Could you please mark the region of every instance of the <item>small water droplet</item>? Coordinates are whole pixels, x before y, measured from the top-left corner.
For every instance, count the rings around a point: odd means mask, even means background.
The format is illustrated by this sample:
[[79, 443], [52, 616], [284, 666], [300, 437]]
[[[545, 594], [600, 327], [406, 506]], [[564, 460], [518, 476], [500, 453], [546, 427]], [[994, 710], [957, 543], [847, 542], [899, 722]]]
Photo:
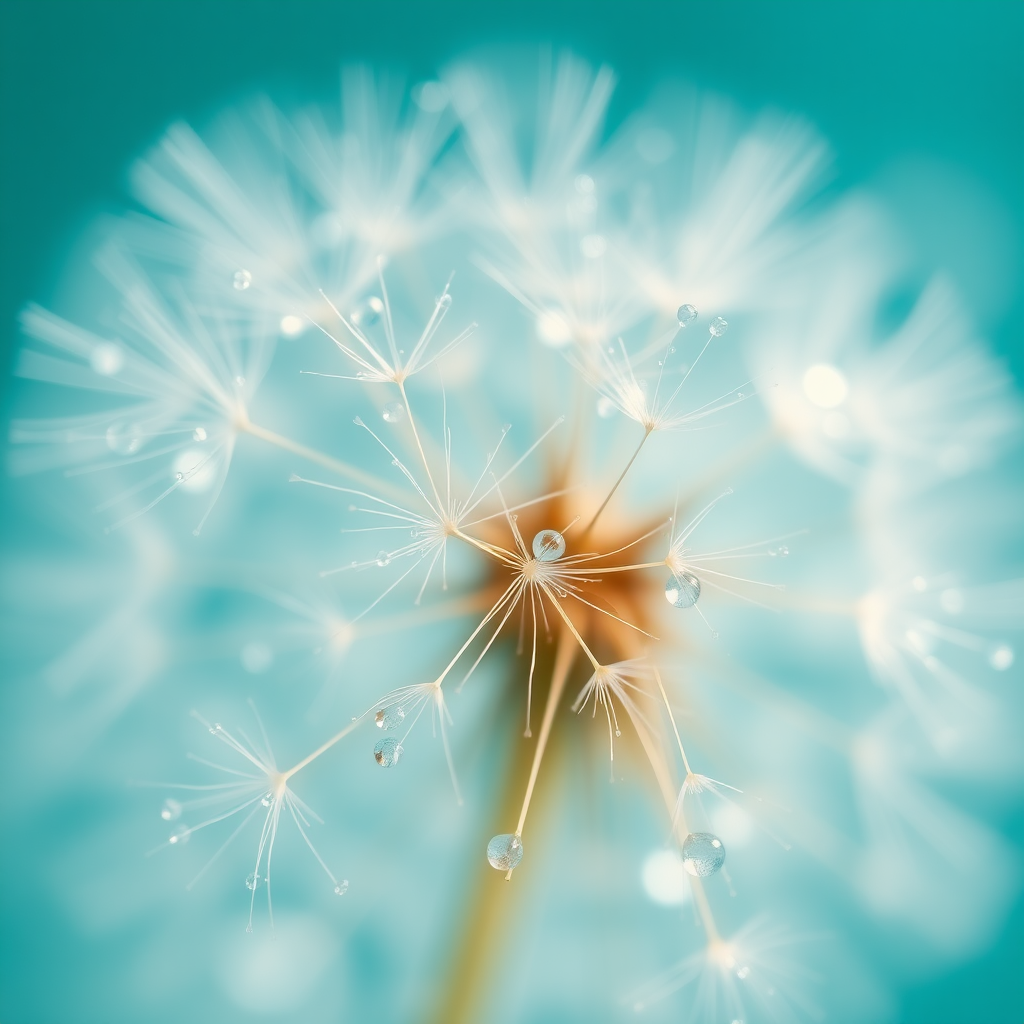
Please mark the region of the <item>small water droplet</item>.
[[246, 888], [252, 891], [258, 888], [263, 880], [257, 873], [251, 873], [246, 877], [245, 882]]
[[617, 408], [612, 400], [606, 396], [601, 396], [597, 401], [597, 413], [602, 418], [611, 418], [617, 412]]
[[736, 970], [736, 976], [741, 980], [745, 979], [749, 976], [750, 972], [749, 966], [745, 965]]
[[989, 658], [989, 662], [992, 668], [998, 671], [1004, 671], [1013, 665], [1015, 658], [1015, 654], [1013, 648], [1005, 644], [1001, 644], [991, 651]]
[[716, 337], [720, 337], [724, 335], [728, 329], [728, 322], [720, 316], [717, 316], [710, 321], [709, 327], [710, 333]]
[[389, 554], [387, 551], [381, 550], [376, 554], [375, 561], [376, 565], [380, 567], [385, 567], [390, 563], [391, 559]]
[[345, 895], [349, 888], [349, 880], [343, 880], [334, 887], [334, 893], [339, 896]]
[[393, 737], [385, 736], [374, 745], [374, 755], [377, 762], [381, 767], [389, 768], [397, 763], [403, 750], [401, 743]]
[[184, 825], [173, 831], [169, 838], [168, 842], [173, 845], [183, 845], [188, 842], [190, 835], [190, 830]]
[[395, 729], [401, 724], [405, 717], [405, 710], [399, 705], [389, 705], [388, 707], [382, 708], [377, 711], [375, 717], [375, 722], [377, 727], [389, 731]]
[[557, 531], [550, 529], [545, 529], [535, 535], [532, 542], [532, 548], [534, 556], [538, 561], [547, 562], [556, 560], [564, 554], [566, 548], [564, 537]]
[[688, 608], [695, 605], [700, 596], [701, 590], [700, 580], [691, 572], [684, 570], [678, 573], [674, 573], [665, 584], [665, 598], [674, 608]]
[[220, 734], [223, 730], [223, 726], [219, 723], [214, 723], [209, 729], [210, 734], [215, 735]]
[[241, 291], [247, 290], [250, 286], [252, 282], [252, 273], [246, 269], [238, 269], [233, 276], [233, 286], [236, 290]]
[[385, 404], [382, 411], [382, 416], [386, 423], [397, 423], [403, 421], [405, 414], [405, 407], [403, 403], [396, 401]]
[[685, 303], [678, 308], [676, 314], [679, 325], [684, 328], [698, 317], [698, 310], [691, 304]]
[[726, 854], [724, 845], [718, 837], [710, 833], [697, 832], [688, 834], [681, 848], [684, 868], [692, 875], [703, 878], [714, 874], [723, 866]]
[[492, 837], [488, 843], [486, 853], [488, 861], [494, 869], [507, 872], [514, 869], [520, 862], [524, 853], [522, 841], [519, 835], [513, 834], [499, 834]]
[[268, 793], [261, 798], [261, 805], [266, 808], [269, 808], [273, 802], [273, 798], [272, 794]]
[[446, 292], [437, 300], [437, 305], [443, 310], [447, 310], [452, 305], [452, 296]]
[[201, 426], [194, 429], [192, 436], [195, 441], [204, 441], [208, 438], [207, 432], [204, 427]]
[[180, 802], [174, 799], [168, 798], [164, 803], [160, 813], [161, 818], [166, 821], [172, 821], [176, 820], [181, 816], [182, 810], [182, 806]]
[[175, 480], [181, 482], [184, 478], [184, 474], [179, 471], [175, 473]]

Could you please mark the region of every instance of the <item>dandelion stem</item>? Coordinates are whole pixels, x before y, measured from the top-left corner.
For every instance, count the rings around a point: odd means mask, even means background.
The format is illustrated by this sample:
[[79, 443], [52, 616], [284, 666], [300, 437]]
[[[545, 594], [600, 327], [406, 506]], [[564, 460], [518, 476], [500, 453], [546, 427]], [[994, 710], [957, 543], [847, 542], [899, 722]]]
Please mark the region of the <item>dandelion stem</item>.
[[238, 424], [239, 429], [278, 447], [291, 452], [359, 482], [368, 485], [387, 491], [391, 491], [372, 475], [349, 464], [310, 448], [249, 421], [245, 420]]
[[[521, 835], [524, 827], [538, 774], [550, 734], [557, 708], [575, 656], [575, 648], [568, 630], [563, 630], [560, 636], [553, 671], [551, 683], [521, 811], [515, 834]], [[511, 879], [511, 869], [506, 876], [506, 880]]]
[[351, 722], [314, 751], [291, 768], [281, 774], [281, 778], [286, 781], [328, 750], [357, 727], [361, 723], [363, 715]]
[[619, 477], [589, 523], [581, 537], [580, 541], [587, 537], [622, 482], [640, 452], [653, 429], [649, 427], [645, 431], [644, 435]]

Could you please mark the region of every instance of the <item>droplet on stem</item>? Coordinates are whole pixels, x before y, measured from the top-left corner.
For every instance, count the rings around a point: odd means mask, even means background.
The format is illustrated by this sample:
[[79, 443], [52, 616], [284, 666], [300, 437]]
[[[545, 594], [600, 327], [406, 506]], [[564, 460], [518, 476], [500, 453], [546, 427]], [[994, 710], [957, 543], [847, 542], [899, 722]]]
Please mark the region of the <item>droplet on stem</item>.
[[374, 745], [374, 755], [377, 762], [381, 767], [387, 768], [396, 764], [401, 756], [403, 748], [400, 742], [392, 736], [385, 736]]
[[334, 887], [334, 893], [339, 896], [343, 896], [348, 891], [349, 885], [349, 880], [344, 879]]
[[169, 838], [168, 842], [173, 845], [183, 845], [188, 842], [190, 835], [190, 831], [184, 824], [174, 831]]
[[164, 803], [160, 813], [161, 818], [166, 821], [172, 821], [176, 820], [181, 816], [182, 810], [182, 806], [180, 802], [169, 797]]
[[246, 269], [238, 269], [233, 276], [233, 286], [236, 290], [241, 291], [247, 290], [250, 286], [252, 282], [252, 273]]
[[386, 567], [390, 562], [390, 556], [388, 552], [384, 550], [382, 550], [377, 553], [375, 560], [378, 567]]
[[521, 837], [517, 834], [499, 834], [492, 837], [488, 843], [486, 852], [488, 861], [494, 869], [506, 872], [513, 870], [520, 862], [524, 853]]
[[375, 717], [375, 723], [377, 727], [387, 731], [393, 730], [401, 724], [405, 717], [405, 710], [399, 705], [391, 705], [377, 711]]
[[246, 887], [251, 891], [253, 891], [258, 888], [262, 881], [262, 879], [257, 873], [250, 873], [245, 880]]
[[566, 545], [564, 537], [557, 531], [550, 529], [545, 529], [535, 535], [532, 542], [532, 548], [534, 556], [538, 561], [547, 562], [556, 560], [564, 554]]
[[665, 598], [673, 607], [680, 608], [694, 607], [701, 594], [701, 584], [697, 576], [688, 571], [684, 570], [678, 573], [674, 573], [665, 584]]
[[728, 322], [720, 316], [717, 316], [710, 321], [709, 328], [711, 334], [716, 337], [720, 337], [725, 334], [728, 329]]
[[679, 326], [684, 328], [698, 317], [698, 311], [692, 304], [686, 303], [678, 308], [676, 315]]
[[722, 841], [712, 833], [697, 832], [688, 834], [682, 845], [683, 866], [691, 875], [703, 878], [711, 876], [721, 868], [725, 860], [726, 852]]

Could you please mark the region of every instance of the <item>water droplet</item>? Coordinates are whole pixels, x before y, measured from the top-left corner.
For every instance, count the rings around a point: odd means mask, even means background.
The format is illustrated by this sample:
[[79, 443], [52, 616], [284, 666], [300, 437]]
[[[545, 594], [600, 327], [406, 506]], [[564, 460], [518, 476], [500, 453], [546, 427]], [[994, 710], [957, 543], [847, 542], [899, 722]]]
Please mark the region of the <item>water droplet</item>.
[[141, 448], [143, 440], [143, 433], [141, 427], [136, 424], [114, 423], [106, 430], [105, 437], [108, 448], [115, 453], [121, 455], [128, 455], [133, 454]]
[[990, 653], [989, 660], [991, 667], [998, 671], [1004, 671], [1013, 665], [1015, 658], [1013, 648], [1005, 644], [1001, 644]]
[[687, 836], [681, 848], [684, 868], [692, 875], [703, 878], [711, 876], [719, 870], [724, 863], [726, 854], [724, 845], [718, 837], [710, 833], [696, 832]]
[[94, 347], [90, 355], [90, 365], [94, 372], [101, 376], [112, 376], [116, 374], [124, 367], [124, 355], [120, 346], [110, 342], [102, 342]]
[[356, 324], [373, 325], [379, 320], [380, 316], [384, 309], [383, 301], [378, 296], [371, 296], [357, 307], [351, 314], [352, 321]]
[[377, 727], [389, 731], [395, 729], [401, 724], [405, 717], [405, 710], [399, 705], [391, 705], [377, 711], [375, 717], [375, 722]]
[[236, 385], [243, 388], [245, 384], [245, 380], [244, 376], [239, 375], [235, 377], [235, 381]]
[[188, 842], [190, 835], [190, 831], [184, 824], [174, 831], [169, 837], [168, 842], [173, 845], [183, 845]]
[[405, 414], [405, 407], [403, 403], [396, 401], [385, 404], [382, 411], [382, 416], [386, 423], [397, 423], [403, 421]]
[[247, 290], [250, 286], [252, 282], [252, 274], [247, 269], [238, 269], [233, 276], [233, 286], [236, 290], [241, 291]]
[[198, 426], [192, 433], [193, 440], [201, 442], [206, 440], [208, 436], [204, 427]]
[[443, 310], [447, 310], [452, 305], [452, 296], [446, 292], [437, 300], [437, 305]]
[[786, 557], [790, 554], [788, 546], [782, 545], [777, 549], [777, 554], [782, 557]]
[[165, 801], [160, 813], [161, 818], [166, 821], [172, 821], [176, 820], [181, 816], [182, 810], [182, 804], [178, 801], [170, 798]]
[[691, 304], [685, 303], [678, 308], [676, 315], [680, 327], [685, 327], [696, 319], [698, 315], [697, 309]]
[[349, 888], [349, 880], [343, 880], [334, 887], [334, 893], [339, 896], [345, 895]]
[[401, 743], [393, 737], [385, 736], [374, 745], [374, 755], [377, 762], [381, 767], [388, 768], [397, 763], [403, 750]]
[[214, 723], [209, 729], [210, 734], [215, 735], [220, 734], [223, 730], [223, 726], [219, 723]]
[[606, 396], [601, 396], [597, 401], [597, 413], [602, 418], [610, 418], [616, 413], [617, 408], [612, 400]]
[[564, 554], [566, 548], [564, 537], [557, 531], [550, 529], [545, 529], [535, 535], [532, 542], [532, 548], [534, 556], [538, 561], [547, 562], [556, 560]]
[[384, 567], [388, 565], [391, 559], [389, 554], [387, 551], [381, 550], [376, 554], [375, 561], [376, 565], [380, 567]]
[[491, 838], [487, 846], [486, 855], [491, 866], [497, 870], [506, 872], [514, 869], [520, 862], [524, 852], [521, 837], [516, 834], [498, 834]]
[[252, 891], [258, 888], [263, 880], [257, 873], [251, 873], [246, 877], [245, 882], [246, 888]]
[[716, 337], [720, 337], [724, 335], [728, 329], [728, 322], [720, 316], [717, 316], [710, 321], [709, 328], [711, 334]]
[[273, 802], [273, 798], [272, 794], [268, 793], [261, 798], [261, 805], [266, 808], [269, 808]]
[[588, 195], [594, 192], [595, 188], [595, 183], [593, 178], [586, 174], [580, 174], [575, 177], [574, 184], [575, 190], [581, 195]]
[[678, 573], [674, 573], [665, 584], [665, 598], [674, 608], [688, 608], [695, 605], [700, 596], [701, 590], [700, 580], [691, 572], [684, 570]]
[[739, 979], [743, 980], [747, 978], [750, 974], [750, 970], [749, 966], [745, 965], [736, 970], [736, 975]]
[[182, 481], [184, 478], [184, 473], [179, 471], [175, 473], [175, 481]]

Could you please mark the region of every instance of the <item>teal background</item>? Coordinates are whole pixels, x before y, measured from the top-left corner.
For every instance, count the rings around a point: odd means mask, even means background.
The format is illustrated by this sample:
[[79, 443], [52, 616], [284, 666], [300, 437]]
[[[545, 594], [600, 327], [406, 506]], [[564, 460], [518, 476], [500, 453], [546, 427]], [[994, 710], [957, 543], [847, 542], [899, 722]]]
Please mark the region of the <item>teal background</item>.
[[[1019, 285], [1024, 217], [1024, 6], [1019, 2], [534, 3], [144, 2], [7, 2], [0, 3], [0, 135], [4, 147], [0, 188], [0, 336], [8, 366], [18, 310], [29, 300], [48, 301], [80, 233], [98, 213], [125, 207], [127, 165], [179, 117], [198, 124], [235, 98], [265, 89], [284, 99], [333, 96], [340, 61], [358, 59], [390, 64], [420, 78], [466, 49], [489, 43], [555, 43], [614, 66], [621, 76], [612, 118], [636, 106], [656, 81], [669, 73], [721, 91], [750, 108], [772, 105], [802, 113], [816, 124], [835, 149], [837, 173], [830, 190], [878, 185], [884, 195], [893, 163], [910, 158], [942, 164], [951, 181], [965, 183], [984, 199], [999, 242], [986, 235], [978, 252], [969, 219], [940, 193], [894, 209], [924, 241], [920, 273], [944, 263], [965, 290], [979, 323], [1021, 381], [1024, 376], [1024, 299]], [[926, 1024], [1019, 1021], [1024, 1013], [1024, 906], [1017, 906], [998, 945], [982, 959], [902, 992], [902, 1021]], [[0, 943], [0, 1006], [12, 1005], [8, 993], [58, 981], [81, 957], [54, 935], [54, 963], [35, 962], [58, 918], [43, 906], [29, 919], [20, 904], [17, 918], [4, 912]], [[10, 481], [2, 482], [5, 532], [17, 527]], [[1018, 846], [1024, 839], [1024, 817], [1019, 810], [1003, 826]], [[17, 823], [6, 819], [0, 852], [18, 840]], [[994, 275], [1005, 282], [988, 289]], [[25, 928], [37, 930], [26, 944]]]

